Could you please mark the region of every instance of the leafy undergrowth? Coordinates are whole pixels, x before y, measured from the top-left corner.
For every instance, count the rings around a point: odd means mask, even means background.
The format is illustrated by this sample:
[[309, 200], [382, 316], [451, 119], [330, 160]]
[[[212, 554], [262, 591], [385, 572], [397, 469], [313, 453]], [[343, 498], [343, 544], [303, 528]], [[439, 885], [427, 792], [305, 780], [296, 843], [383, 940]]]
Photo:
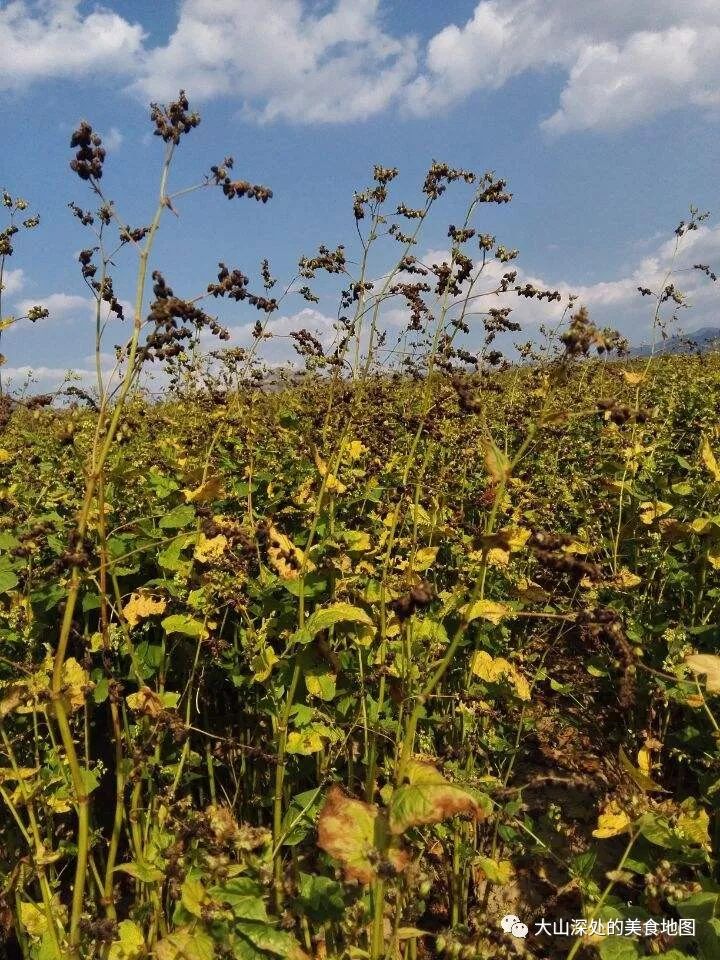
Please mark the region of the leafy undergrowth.
[[[38, 960], [64, 957], [71, 913], [79, 918], [80, 956], [115, 960], [303, 957], [602, 957], [720, 957], [719, 852], [720, 536], [720, 364], [716, 358], [681, 358], [636, 365], [592, 360], [570, 367], [512, 367], [485, 382], [488, 420], [440, 373], [425, 381], [378, 375], [355, 383], [313, 375], [294, 387], [152, 406], [138, 398], [127, 404], [81, 539], [76, 533], [98, 421], [92, 409], [20, 408], [7, 415], [0, 446], [0, 755], [2, 923], [8, 946]], [[61, 678], [52, 678], [58, 626], [70, 617]], [[499, 921], [511, 913], [528, 926], [527, 938], [504, 932]], [[695, 936], [677, 936], [680, 920], [695, 920]], [[537, 925], [578, 920], [552, 936]], [[84, 889], [74, 880], [77, 860], [87, 864]], [[629, 937], [619, 920], [643, 922]]]

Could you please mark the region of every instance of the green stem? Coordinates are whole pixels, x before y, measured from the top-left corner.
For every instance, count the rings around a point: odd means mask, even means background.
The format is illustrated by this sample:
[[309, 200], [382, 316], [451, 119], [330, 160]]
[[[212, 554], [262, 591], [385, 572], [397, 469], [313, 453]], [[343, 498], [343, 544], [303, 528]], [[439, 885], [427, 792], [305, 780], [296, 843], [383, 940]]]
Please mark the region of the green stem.
[[[588, 923], [591, 923], [597, 916], [607, 899], [615, 885], [616, 881], [611, 880], [604, 889], [600, 898], [588, 917]], [[616, 872], [621, 871], [632, 850], [633, 846], [640, 834], [639, 830], [631, 835], [630, 839], [616, 868]], [[583, 937], [579, 936], [574, 942], [567, 956], [566, 960], [573, 960], [582, 945]]]

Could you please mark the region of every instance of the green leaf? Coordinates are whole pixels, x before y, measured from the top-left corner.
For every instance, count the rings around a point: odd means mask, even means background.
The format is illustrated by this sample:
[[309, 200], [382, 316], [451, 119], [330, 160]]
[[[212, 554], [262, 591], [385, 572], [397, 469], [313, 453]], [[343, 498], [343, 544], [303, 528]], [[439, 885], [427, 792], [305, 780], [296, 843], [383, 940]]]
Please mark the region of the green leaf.
[[12, 570], [6, 569], [4, 570], [0, 570], [0, 594], [8, 592], [13, 589], [18, 585], [18, 578]]
[[299, 598], [301, 591], [305, 597], [310, 599], [321, 596], [327, 591], [327, 581], [326, 576], [317, 572], [309, 572], [305, 578], [304, 587], [301, 578], [291, 580], [279, 578], [274, 578], [274, 582], [280, 583], [285, 590], [292, 595]]
[[314, 827], [314, 821], [320, 806], [321, 792], [318, 787], [295, 795], [290, 803], [282, 824], [282, 832], [285, 837], [284, 844], [288, 846], [294, 846], [301, 842]]
[[716, 892], [703, 891], [681, 901], [674, 902], [673, 905], [682, 919], [695, 919], [695, 933], [701, 960], [716, 960], [720, 955], [720, 920], [716, 915], [720, 910], [720, 895]]
[[48, 931], [43, 934], [37, 956], [37, 960], [65, 960], [62, 954], [59, 950], [50, 932]]
[[239, 877], [226, 881], [223, 885], [210, 888], [207, 893], [217, 902], [229, 908], [236, 919], [256, 921], [267, 921], [266, 905], [262, 897], [263, 889], [259, 884], [249, 878]]
[[175, 614], [162, 619], [161, 624], [165, 632], [169, 634], [177, 633], [192, 637], [201, 637], [205, 632], [205, 628], [203, 622], [192, 617], [186, 614]]
[[181, 901], [184, 908], [192, 915], [200, 919], [203, 917], [203, 906], [208, 903], [208, 896], [200, 879], [196, 877], [188, 876], [183, 882], [181, 890]]
[[310, 643], [318, 633], [342, 622], [361, 624], [367, 626], [372, 626], [372, 620], [366, 611], [360, 608], [344, 602], [338, 602], [327, 607], [315, 610], [310, 616], [302, 628], [294, 634], [293, 639], [297, 642], [304, 644]]
[[189, 567], [190, 561], [181, 557], [182, 551], [195, 542], [195, 534], [184, 534], [173, 539], [168, 545], [165, 550], [158, 553], [158, 563], [164, 569], [172, 571], [178, 571], [185, 567]]
[[134, 861], [118, 865], [115, 870], [125, 873], [144, 883], [150, 883], [159, 882], [164, 879], [164, 875], [162, 871], [148, 863], [138, 861]]
[[693, 492], [693, 486], [685, 480], [671, 485], [671, 489], [676, 495], [683, 496], [687, 496]]
[[101, 669], [97, 669], [92, 672], [91, 677], [95, 685], [94, 686], [92, 694], [94, 702], [98, 704], [104, 703], [109, 694], [109, 679], [103, 675]]
[[314, 921], [320, 923], [342, 919], [345, 911], [345, 906], [342, 887], [338, 882], [328, 877], [300, 872], [299, 892], [297, 900], [304, 914]]
[[425, 824], [437, 823], [459, 814], [471, 815], [477, 819], [485, 817], [485, 809], [477, 797], [461, 787], [448, 782], [438, 770], [431, 764], [412, 761], [408, 766], [406, 773], [407, 783], [394, 790], [389, 807], [389, 821], [391, 832], [397, 835], [402, 833], [410, 827]]
[[155, 497], [160, 500], [164, 499], [173, 492], [179, 489], [179, 485], [175, 480], [160, 473], [156, 467], [151, 467], [147, 475], [148, 484], [153, 491]]
[[2, 531], [0, 534], [0, 551], [13, 549], [21, 544], [17, 538], [7, 531]]
[[235, 924], [235, 930], [252, 943], [257, 949], [283, 957], [290, 957], [298, 948], [297, 940], [287, 932], [267, 924], [241, 920]]
[[671, 849], [682, 847], [682, 842], [673, 831], [667, 819], [651, 812], [647, 812], [637, 820], [636, 825], [639, 829], [641, 834], [648, 840], [655, 845]]
[[602, 940], [597, 947], [601, 960], [635, 960], [642, 956], [636, 942], [628, 938], [611, 936]]
[[308, 666], [304, 671], [304, 678], [307, 691], [310, 696], [315, 697], [327, 702], [332, 701], [335, 696], [337, 675], [326, 665], [319, 662], [315, 662]]
[[147, 679], [155, 675], [159, 670], [164, 658], [163, 647], [159, 644], [151, 644], [145, 640], [136, 647], [136, 662], [138, 671], [143, 679]]
[[176, 507], [161, 518], [158, 525], [162, 529], [177, 529], [186, 527], [194, 521], [196, 515], [194, 507], [186, 505]]

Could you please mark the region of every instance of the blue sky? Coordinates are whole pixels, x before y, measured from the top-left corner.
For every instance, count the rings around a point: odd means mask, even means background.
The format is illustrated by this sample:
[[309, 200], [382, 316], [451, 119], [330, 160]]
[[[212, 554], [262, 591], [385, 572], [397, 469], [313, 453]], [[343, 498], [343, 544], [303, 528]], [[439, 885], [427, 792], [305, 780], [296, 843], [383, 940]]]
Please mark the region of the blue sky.
[[[520, 277], [579, 294], [597, 321], [614, 325], [636, 342], [649, 338], [652, 309], [635, 288], [660, 282], [671, 262], [673, 229], [692, 203], [720, 214], [717, 173], [720, 156], [720, 8], [714, 0], [604, 0], [454, 0], [444, 3], [382, 0], [120, 0], [102, 5], [74, 0], [0, 0], [0, 94], [4, 116], [0, 187], [25, 198], [43, 219], [36, 231], [18, 237], [3, 296], [3, 314], [19, 313], [31, 303], [47, 303], [52, 317], [35, 325], [19, 324], [2, 337], [6, 380], [21, 381], [31, 367], [44, 387], [68, 369], [89, 370], [93, 336], [87, 293], [77, 268], [76, 253], [90, 241], [66, 207], [70, 199], [87, 206], [90, 194], [68, 168], [70, 132], [82, 117], [104, 135], [109, 150], [102, 185], [128, 223], [143, 224], [152, 211], [161, 151], [147, 119], [148, 101], [171, 99], [183, 85], [203, 122], [182, 144], [173, 173], [173, 190], [196, 181], [227, 153], [234, 155], [236, 175], [271, 186], [275, 198], [266, 206], [247, 201], [228, 203], [218, 192], [204, 191], [179, 204], [180, 220], [166, 217], [153, 259], [180, 296], [195, 296], [213, 279], [218, 259], [255, 277], [260, 259], [269, 256], [275, 275], [289, 280], [300, 255], [345, 241], [353, 256], [352, 192], [368, 183], [374, 162], [401, 168], [394, 195], [413, 205], [431, 158], [504, 176], [516, 198], [510, 206], [483, 208], [479, 227], [519, 250]], [[675, 281], [694, 305], [681, 317], [687, 330], [718, 323], [717, 288], [694, 272], [679, 272]], [[720, 232], [713, 217], [682, 248], [674, 266], [720, 265]], [[279, 333], [304, 324], [326, 334], [337, 305], [327, 297], [310, 314], [304, 301], [289, 298], [275, 327]], [[459, 215], [460, 193], [429, 226], [418, 253], [447, 250], [447, 224]], [[516, 315], [531, 337], [539, 322], [557, 317], [557, 309], [515, 301]], [[222, 311], [235, 343], [243, 344], [255, 316], [241, 309]], [[119, 260], [115, 290], [124, 301], [132, 299], [132, 259]], [[108, 351], [125, 336], [120, 325], [109, 333]]]

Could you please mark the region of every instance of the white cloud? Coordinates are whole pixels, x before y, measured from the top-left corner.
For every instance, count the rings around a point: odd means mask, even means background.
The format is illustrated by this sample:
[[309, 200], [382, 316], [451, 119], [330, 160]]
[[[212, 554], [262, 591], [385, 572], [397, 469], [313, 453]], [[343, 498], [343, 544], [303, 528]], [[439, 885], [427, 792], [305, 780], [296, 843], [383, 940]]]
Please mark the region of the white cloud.
[[113, 125], [106, 134], [102, 135], [103, 144], [107, 152], [110, 153], [116, 152], [121, 146], [124, 140], [124, 136], [118, 128]]
[[[720, 326], [720, 281], [714, 282], [693, 268], [694, 264], [707, 264], [718, 273], [720, 266], [720, 225], [713, 227], [701, 225], [696, 231], [687, 232], [676, 246], [675, 238], [657, 244], [653, 253], [641, 259], [633, 270], [621, 277], [590, 283], [573, 283], [564, 278], [542, 276], [526, 271], [518, 260], [506, 265], [489, 260], [474, 293], [483, 293], [497, 288], [501, 274], [511, 270], [517, 270], [516, 284], [522, 286], [529, 282], [537, 289], [559, 290], [563, 301], [550, 302], [520, 297], [515, 292], [486, 296], [474, 301], [469, 311], [486, 312], [489, 307], [512, 307], [511, 319], [521, 324], [522, 329], [514, 338], [521, 341], [532, 335], [541, 323], [553, 326], [560, 321], [571, 294], [577, 295], [576, 305], [586, 305], [594, 322], [601, 326], [612, 326], [634, 342], [650, 339], [656, 302], [654, 297], [641, 297], [637, 287], [651, 288], [655, 294], [661, 291], [666, 283], [671, 283], [686, 296], [689, 308], [677, 311], [681, 325], [690, 331], [707, 325]], [[407, 310], [396, 303], [382, 315], [388, 326], [404, 326], [408, 318]], [[429, 250], [420, 257], [424, 264], [441, 263], [449, 258], [448, 250]], [[675, 305], [671, 302], [663, 307], [662, 314], [669, 318]], [[476, 319], [469, 317], [470, 330], [476, 327]], [[472, 347], [477, 338], [471, 331], [469, 342]]]
[[104, 75], [116, 73], [131, 73], [142, 50], [143, 30], [112, 11], [98, 7], [85, 14], [80, 12], [81, 0], [12, 0], [0, 8], [0, 89], [19, 87], [28, 82], [40, 79], [84, 76], [101, 71]]
[[43, 297], [23, 299], [16, 304], [16, 311], [23, 315], [27, 313], [29, 309], [36, 305], [44, 307], [49, 311], [51, 320], [70, 320], [80, 317], [86, 318], [95, 312], [95, 301], [87, 297], [59, 292], [55, 292]]
[[617, 129], [667, 111], [686, 106], [713, 107], [720, 105], [720, 6], [713, 0], [636, 0], [631, 5], [624, 0], [490, 0], [480, 0], [471, 18], [463, 26], [448, 25], [429, 41], [423, 71], [407, 87], [407, 107], [416, 114], [432, 113], [479, 89], [497, 89], [513, 77], [528, 71], [561, 70], [567, 78], [558, 109], [542, 124], [548, 131], [559, 133], [586, 128]]
[[[61, 292], [54, 292], [47, 295], [34, 298], [25, 298], [14, 303], [14, 314], [19, 315], [26, 315], [29, 309], [34, 306], [41, 306], [46, 308], [50, 315], [44, 322], [58, 321], [63, 322], [71, 322], [78, 319], [85, 321], [96, 319], [96, 300], [91, 297]], [[134, 308], [131, 302], [123, 299], [119, 299], [126, 317], [132, 316]], [[103, 304], [102, 320], [108, 319], [115, 320], [114, 314], [110, 312], [107, 304]]]
[[322, 14], [300, 0], [248, 0], [230, 5], [224, 0], [183, 0], [176, 29], [165, 46], [150, 50], [134, 88], [144, 96], [162, 100], [174, 97], [182, 86], [197, 100], [223, 95], [239, 97], [248, 112], [263, 121], [282, 119], [301, 122], [327, 122], [363, 119], [386, 109], [412, 76], [416, 66], [416, 41], [412, 38], [395, 39], [383, 30], [380, 20], [379, 0], [335, 0]]
[[6, 295], [14, 295], [21, 291], [25, 282], [25, 276], [24, 271], [20, 268], [10, 270], [5, 270], [3, 277], [3, 293]]
[[[382, 21], [388, 0], [180, 0], [176, 25], [166, 42], [150, 48], [141, 26], [100, 5], [87, 6], [79, 0], [0, 0], [0, 89], [17, 87], [35, 80], [94, 75], [127, 77], [132, 90], [144, 99], [170, 100], [182, 86], [195, 102], [217, 97], [235, 98], [247, 114], [262, 122], [280, 119], [302, 123], [346, 122], [365, 119], [400, 104], [416, 115], [436, 114], [478, 90], [495, 90], [525, 72], [557, 71], [566, 79], [557, 108], [541, 123], [547, 131], [558, 134], [581, 129], [619, 129], [674, 109], [695, 108], [720, 114], [720, 4], [713, 0], [482, 0], [466, 23], [446, 25], [427, 42], [421, 56], [417, 38], [410, 33], [392, 34]], [[123, 138], [114, 127], [105, 137], [108, 149], [117, 149]]]

